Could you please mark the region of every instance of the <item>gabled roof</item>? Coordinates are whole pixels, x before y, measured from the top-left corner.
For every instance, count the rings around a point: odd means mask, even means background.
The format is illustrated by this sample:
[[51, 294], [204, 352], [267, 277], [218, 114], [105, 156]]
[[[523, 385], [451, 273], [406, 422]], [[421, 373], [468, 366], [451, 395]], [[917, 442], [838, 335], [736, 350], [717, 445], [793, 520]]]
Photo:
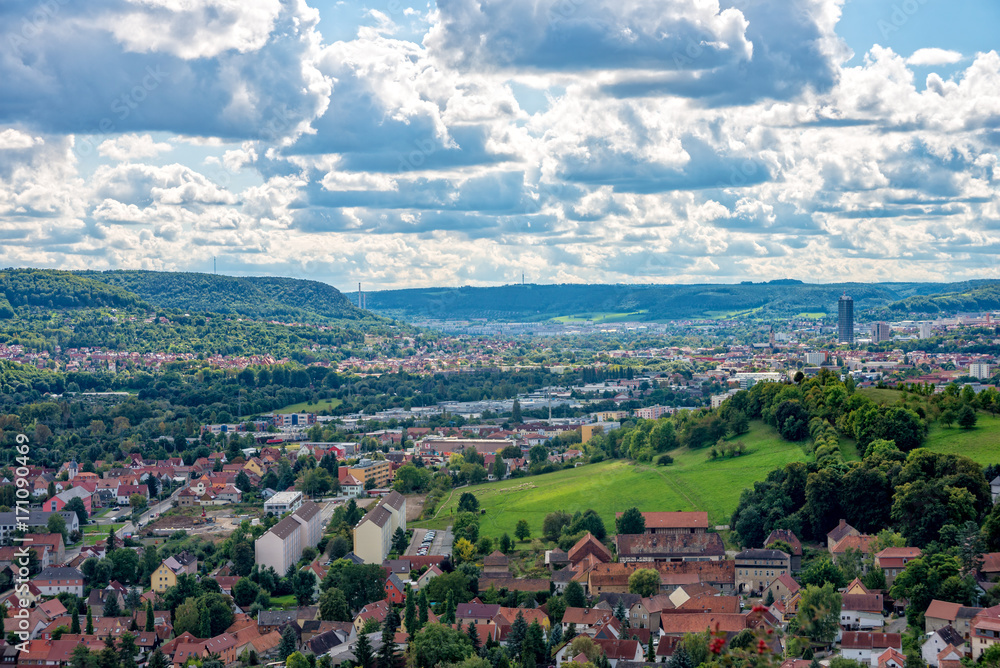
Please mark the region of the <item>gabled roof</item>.
[[801, 556], [803, 552], [801, 542], [793, 531], [786, 529], [774, 529], [764, 541], [765, 548], [774, 541], [783, 541], [792, 547], [792, 556]]
[[603, 545], [600, 541], [588, 531], [569, 551], [567, 555], [571, 563], [576, 563], [589, 553], [594, 555], [606, 562], [612, 561], [612, 555], [609, 549]]
[[846, 523], [846, 520], [841, 519], [836, 527], [826, 534], [829, 541], [830, 540], [835, 544], [851, 533], [857, 531], [852, 526]]
[[308, 521], [320, 513], [320, 506], [313, 501], [308, 501], [304, 503], [292, 514], [305, 520]]
[[869, 535], [847, 535], [835, 544], [831, 551], [834, 554], [841, 554], [850, 548], [866, 554], [871, 552], [871, 545], [877, 537]]
[[725, 555], [725, 547], [719, 534], [715, 533], [701, 533], [697, 534], [619, 534], [615, 536], [615, 543], [620, 557], [633, 556], [716, 556], [721, 557]]
[[[657, 529], [683, 529], [687, 528], [708, 529], [708, 513], [704, 511], [679, 511], [677, 512], [641, 512], [645, 522], [646, 530]], [[616, 518], [621, 517], [624, 513], [616, 512]]]
[[788, 589], [790, 595], [794, 594], [799, 591], [801, 587], [791, 575], [787, 573], [783, 573], [772, 582], [772, 587], [775, 583], [779, 583], [787, 589]]
[[943, 643], [958, 646], [962, 645], [964, 642], [962, 635], [950, 625], [946, 625], [934, 632], [940, 637]]
[[899, 633], [858, 632], [844, 632], [841, 643], [842, 649], [857, 649], [882, 650], [891, 647], [901, 649], [901, 637]]
[[872, 612], [881, 613], [883, 609], [883, 602], [881, 594], [842, 594], [842, 600], [841, 609], [846, 610], [864, 612]]

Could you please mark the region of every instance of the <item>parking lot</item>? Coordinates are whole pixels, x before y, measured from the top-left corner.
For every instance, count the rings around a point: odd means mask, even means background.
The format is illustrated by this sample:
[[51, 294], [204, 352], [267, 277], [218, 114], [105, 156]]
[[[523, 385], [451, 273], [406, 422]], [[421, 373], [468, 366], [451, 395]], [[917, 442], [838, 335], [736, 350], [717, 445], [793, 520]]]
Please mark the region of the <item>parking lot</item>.
[[439, 530], [414, 529], [413, 537], [409, 546], [406, 552], [407, 555], [419, 555], [423, 554], [438, 555], [451, 555], [453, 539], [450, 525], [447, 529]]

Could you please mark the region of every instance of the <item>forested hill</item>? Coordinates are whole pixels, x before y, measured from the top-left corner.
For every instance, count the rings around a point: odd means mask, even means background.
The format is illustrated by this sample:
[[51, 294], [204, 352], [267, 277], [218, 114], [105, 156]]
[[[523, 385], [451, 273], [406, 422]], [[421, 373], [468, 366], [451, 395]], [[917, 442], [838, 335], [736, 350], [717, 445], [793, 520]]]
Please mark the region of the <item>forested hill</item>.
[[908, 313], [923, 313], [932, 314], [962, 311], [980, 311], [1000, 308], [1000, 284], [994, 283], [973, 285], [966, 285], [964, 290], [949, 291], [933, 295], [915, 295], [894, 303], [889, 306], [892, 311]]
[[[863, 283], [807, 284], [792, 279], [761, 283], [680, 285], [595, 285], [577, 284], [551, 285], [511, 285], [494, 287], [426, 288], [366, 293], [367, 307], [379, 314], [411, 320], [423, 318], [450, 319], [484, 318], [494, 320], [542, 320], [565, 316], [603, 317], [608, 319], [653, 320], [696, 318], [730, 315], [791, 316], [801, 313], [836, 313], [838, 298], [845, 292], [854, 298], [856, 312], [868, 309], [881, 310], [910, 298], [922, 304], [930, 298], [947, 293], [973, 291], [1000, 291], [1000, 282], [988, 281], [946, 284], [924, 283]], [[897, 317], [907, 309], [901, 307], [894, 313]]]
[[202, 273], [117, 270], [105, 272], [83, 272], [79, 275], [134, 293], [154, 307], [200, 312], [211, 312], [242, 315], [255, 318], [307, 321], [331, 319], [344, 320], [360, 320], [371, 315], [356, 307], [337, 289], [327, 284], [315, 281], [289, 278], [261, 277], [236, 277]]
[[0, 272], [0, 317], [6, 318], [14, 316], [14, 309], [21, 307], [54, 308], [112, 307], [118, 308], [141, 307], [145, 305], [137, 295], [120, 287], [99, 282], [65, 271], [33, 269], [5, 269]]
[[139, 271], [79, 272], [39, 269], [5, 269], [0, 272], [0, 318], [12, 318], [19, 309], [93, 309], [106, 308], [159, 310], [240, 315], [252, 318], [304, 322], [380, 320], [372, 314], [354, 306], [334, 287], [321, 282], [288, 278], [256, 277], [236, 277], [196, 273]]

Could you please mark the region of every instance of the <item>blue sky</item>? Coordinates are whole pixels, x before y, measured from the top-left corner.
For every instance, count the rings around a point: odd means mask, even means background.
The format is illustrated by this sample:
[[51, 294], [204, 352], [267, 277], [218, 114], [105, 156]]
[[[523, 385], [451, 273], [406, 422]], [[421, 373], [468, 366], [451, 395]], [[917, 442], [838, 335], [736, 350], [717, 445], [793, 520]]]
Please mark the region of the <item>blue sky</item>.
[[321, 280], [346, 289], [505, 283], [525, 278], [538, 282], [729, 282], [790, 277], [808, 281], [997, 278], [1000, 243], [1000, 63], [995, 36], [1000, 4], [979, 0], [444, 0], [433, 3], [399, 0], [204, 0], [198, 4], [153, 0], [97, 0], [86, 3], [11, 0], [0, 4], [0, 228], [5, 266], [210, 270], [215, 257], [224, 273], [296, 276]]

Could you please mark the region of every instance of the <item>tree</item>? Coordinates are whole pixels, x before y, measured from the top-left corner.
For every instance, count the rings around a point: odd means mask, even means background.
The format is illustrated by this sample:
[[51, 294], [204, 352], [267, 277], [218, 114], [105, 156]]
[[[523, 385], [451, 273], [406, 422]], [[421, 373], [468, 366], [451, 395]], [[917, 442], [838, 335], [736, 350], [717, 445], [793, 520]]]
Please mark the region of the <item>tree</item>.
[[78, 520], [81, 527], [88, 523], [88, 515], [83, 500], [79, 497], [74, 497], [67, 503], [63, 510], [77, 513]]
[[146, 507], [148, 502], [146, 496], [136, 493], [138, 494], [132, 494], [129, 498], [129, 503], [133, 511], [140, 510]]
[[87, 607], [86, 622], [86, 626], [85, 631], [87, 635], [93, 635], [93, 622], [92, 611], [90, 607]]
[[566, 587], [564, 593], [564, 597], [567, 607], [583, 608], [586, 604], [586, 598], [582, 586], [576, 581], [572, 579]]
[[408, 588], [406, 593], [405, 602], [404, 625], [410, 639], [415, 635], [417, 628], [416, 594], [413, 590]]
[[463, 492], [459, 500], [458, 506], [457, 508], [459, 512], [479, 512], [480, 504], [477, 497], [473, 494], [469, 492]]
[[522, 613], [519, 611], [511, 625], [507, 640], [507, 646], [509, 650], [514, 657], [520, 657], [522, 654], [523, 645], [527, 635], [528, 625]]
[[408, 543], [406, 533], [400, 525], [395, 531], [392, 538], [392, 550], [398, 554], [402, 555], [406, 550]]
[[967, 404], [965, 404], [959, 409], [957, 421], [960, 427], [967, 430], [973, 429], [976, 425], [977, 421], [977, 415], [975, 410]]
[[679, 644], [676, 648], [668, 664], [669, 668], [695, 668], [695, 665], [688, 651], [683, 644]]
[[[90, 651], [87, 645], [81, 643], [76, 645], [72, 650], [71, 659], [69, 663], [70, 668], [90, 668], [93, 662]], [[155, 668], [168, 668], [165, 664]], [[152, 663], [150, 663], [150, 668], [153, 668]], [[159, 655], [162, 657], [162, 653]]]
[[511, 422], [516, 425], [521, 424], [523, 420], [522, 417], [521, 407], [519, 401], [515, 399], [512, 406], [511, 418]]
[[155, 630], [154, 621], [154, 613], [152, 600], [147, 599], [145, 613], [145, 626], [144, 631], [151, 632]]
[[526, 519], [519, 519], [515, 528], [515, 537], [521, 541], [526, 541], [530, 536], [530, 527]]
[[644, 517], [637, 507], [631, 507], [624, 512], [621, 516], [616, 519], [616, 529], [618, 534], [644, 534], [646, 527]]
[[332, 587], [322, 593], [319, 599], [319, 609], [320, 619], [327, 621], [349, 622], [353, 619], [344, 593], [339, 589]]
[[159, 648], [156, 648], [150, 656], [148, 668], [169, 668], [169, 663]]
[[[75, 635], [81, 633], [81, 624], [80, 620], [79, 609], [77, 608], [70, 611], [71, 619], [71, 626], [70, 633]], [[5, 608], [7, 606], [2, 606]]]
[[481, 647], [481, 643], [476, 625], [475, 623], [470, 621], [466, 628], [466, 633], [472, 646], [474, 651], [478, 653]]
[[310, 668], [310, 663], [302, 653], [295, 651], [286, 658], [285, 663], [286, 668]]
[[652, 596], [659, 590], [660, 584], [660, 576], [658, 571], [651, 569], [637, 569], [629, 576], [628, 581], [629, 589], [630, 593], [637, 594], [643, 597], [648, 597]]
[[476, 554], [476, 546], [466, 538], [460, 538], [453, 544], [453, 552], [456, 563], [462, 563], [474, 561]]
[[199, 611], [199, 637], [204, 638], [211, 638], [212, 636], [211, 612], [207, 606], [202, 606]]
[[513, 542], [510, 536], [506, 533], [504, 533], [499, 540], [498, 547], [501, 552], [505, 554], [509, 554], [513, 549]]
[[120, 616], [121, 612], [119, 607], [117, 594], [110, 591], [106, 598], [103, 608], [103, 617], [116, 617]]
[[383, 626], [381, 640], [382, 644], [380, 648], [378, 656], [379, 658], [378, 662], [379, 668], [394, 668], [396, 664], [396, 655], [397, 647], [395, 641], [395, 635], [399, 622], [399, 618], [394, 609], [391, 609], [385, 619]]
[[806, 586], [802, 591], [799, 608], [796, 618], [801, 633], [814, 642], [829, 644], [835, 639], [838, 631], [841, 606], [841, 596], [830, 582], [820, 587], [813, 585]]
[[543, 660], [546, 654], [546, 649], [543, 629], [536, 619], [528, 626], [522, 646], [522, 658], [530, 663], [537, 663]]
[[255, 561], [254, 549], [248, 541], [244, 540], [240, 540], [233, 545], [231, 549], [231, 559], [233, 563], [233, 571], [237, 576], [246, 577], [252, 572]]
[[310, 570], [303, 569], [297, 572], [293, 580], [293, 591], [299, 606], [307, 606], [312, 600], [316, 585], [316, 578], [314, 573]]
[[409, 644], [407, 650], [407, 664], [409, 668], [433, 668], [446, 663], [458, 663], [472, 656], [474, 652], [472, 645], [466, 634], [460, 631], [436, 623], [428, 625], [419, 632]]
[[242, 608], [248, 608], [257, 598], [260, 592], [260, 587], [256, 582], [246, 577], [242, 577], [232, 587], [232, 593], [235, 604]]
[[554, 542], [560, 538], [564, 527], [568, 526], [572, 520], [571, 514], [561, 511], [556, 511], [547, 514], [543, 522], [542, 529], [542, 533], [546, 540]]
[[53, 534], [57, 533], [62, 535], [64, 543], [68, 542], [68, 536], [66, 523], [65, 519], [58, 513], [53, 513], [49, 518], [46, 525], [48, 532]]
[[130, 632], [124, 632], [121, 636], [118, 642], [118, 652], [120, 659], [120, 666], [123, 668], [129, 668], [136, 663], [135, 658], [139, 652], [135, 642], [135, 638]]
[[[283, 628], [281, 635], [281, 640], [279, 644], [278, 651], [279, 660], [285, 661], [292, 653], [296, 651], [297, 643], [296, 634], [289, 624]], [[359, 636], [359, 640], [364, 636]]]
[[357, 665], [361, 668], [371, 668], [374, 659], [374, 655], [369, 638], [366, 633], [359, 633], [355, 644], [354, 653]]

